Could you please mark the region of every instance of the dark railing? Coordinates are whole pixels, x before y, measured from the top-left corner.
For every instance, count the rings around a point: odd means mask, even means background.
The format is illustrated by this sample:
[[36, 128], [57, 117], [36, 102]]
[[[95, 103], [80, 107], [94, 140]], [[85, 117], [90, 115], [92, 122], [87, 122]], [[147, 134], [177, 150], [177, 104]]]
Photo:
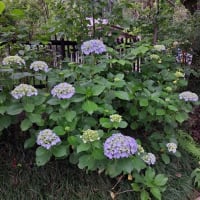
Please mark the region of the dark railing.
[[[31, 47], [29, 48], [31, 49], [35, 49], [38, 51], [42, 50], [40, 49], [47, 50], [48, 54], [47, 53], [48, 57], [50, 54], [52, 61], [52, 66], [56, 67], [60, 66], [60, 62], [65, 59], [67, 58], [69, 61], [78, 63], [82, 63], [83, 61], [83, 56], [81, 52], [79, 51], [78, 47], [78, 43], [75, 41], [70, 41], [63, 39], [65, 38], [58, 39], [55, 35], [54, 39], [53, 39], [46, 43], [38, 42], [22, 42], [14, 40], [7, 42], [0, 43], [0, 46], [5, 45], [5, 49], [7, 49], [7, 53], [8, 55], [12, 55], [12, 45], [17, 43], [21, 45], [25, 48], [27, 46]], [[112, 26], [111, 28], [111, 32], [116, 31], [120, 33], [116, 38], [114, 42], [116, 44], [132, 44], [136, 43], [141, 39], [137, 36], [135, 36], [125, 32], [123, 32], [123, 28], [116, 26]], [[133, 70], [135, 71], [139, 71], [140, 65], [140, 59], [137, 59], [133, 61]], [[119, 52], [124, 52], [124, 48], [119, 47]]]

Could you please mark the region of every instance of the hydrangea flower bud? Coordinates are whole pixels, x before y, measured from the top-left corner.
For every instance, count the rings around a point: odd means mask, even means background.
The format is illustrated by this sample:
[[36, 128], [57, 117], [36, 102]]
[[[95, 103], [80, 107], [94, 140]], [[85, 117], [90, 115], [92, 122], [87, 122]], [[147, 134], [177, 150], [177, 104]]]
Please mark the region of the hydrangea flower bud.
[[61, 140], [52, 130], [48, 129], [43, 129], [45, 130], [40, 131], [37, 137], [37, 144], [42, 146], [43, 147], [47, 149], [50, 149], [51, 147], [56, 145], [61, 142]]
[[113, 158], [117, 159], [121, 158], [125, 158], [129, 157], [133, 155], [137, 152], [138, 146], [135, 139], [129, 136], [124, 136], [124, 135], [120, 133], [115, 133], [117, 134], [114, 134], [108, 138], [106, 140], [104, 144], [104, 155], [110, 159], [114, 159]]
[[21, 84], [17, 86], [16, 86], [14, 90], [11, 91], [11, 95], [16, 99], [19, 99], [23, 97], [24, 96], [29, 96], [27, 97], [33, 96], [37, 96], [38, 92], [37, 93], [37, 89], [30, 85], [26, 84]]
[[31, 62], [30, 69], [33, 69], [35, 71], [41, 71], [48, 72], [48, 66], [46, 62], [42, 61], [34, 61], [32, 64]]
[[176, 143], [167, 143], [166, 145], [167, 147], [169, 152], [176, 153], [177, 145]]
[[138, 145], [138, 147], [137, 154], [140, 155], [144, 153], [145, 152], [143, 147], [140, 145]]
[[71, 98], [74, 94], [75, 93], [75, 89], [72, 85], [65, 82], [63, 83], [61, 83], [55, 86], [54, 87], [51, 91], [51, 94], [55, 97], [59, 98], [60, 99], [67, 99]]
[[25, 65], [25, 63], [24, 59], [20, 58], [22, 57], [16, 56], [8, 56], [4, 58], [2, 62], [3, 65], [8, 65], [17, 64], [21, 66], [21, 65]]
[[112, 114], [114, 115], [110, 115], [110, 121], [112, 122], [116, 122], [120, 123], [122, 120], [122, 116], [117, 114]]
[[103, 54], [101, 53], [106, 52], [106, 47], [101, 40], [91, 40], [84, 42], [81, 46], [81, 50], [83, 54], [88, 55], [92, 53], [97, 54]]
[[176, 71], [175, 74], [176, 77], [179, 78], [183, 78], [184, 77], [184, 73], [180, 72], [181, 71]]
[[83, 130], [83, 135], [79, 137], [83, 140], [84, 143], [92, 142], [100, 139], [98, 132], [98, 131], [93, 130], [89, 129], [84, 131]]
[[151, 59], [158, 60], [160, 59], [160, 56], [156, 54], [151, 54], [150, 57]]
[[182, 99], [187, 102], [187, 101], [194, 102], [198, 101], [198, 95], [195, 93], [193, 93], [189, 91], [185, 91], [179, 94], [179, 99]]
[[148, 153], [142, 156], [142, 160], [149, 165], [154, 165], [156, 161], [156, 159], [155, 155], [151, 153]]

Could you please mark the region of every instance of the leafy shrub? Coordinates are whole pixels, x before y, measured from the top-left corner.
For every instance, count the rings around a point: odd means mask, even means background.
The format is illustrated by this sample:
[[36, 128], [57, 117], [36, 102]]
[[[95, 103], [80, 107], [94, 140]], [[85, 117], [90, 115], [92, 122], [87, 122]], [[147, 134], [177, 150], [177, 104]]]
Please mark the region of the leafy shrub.
[[[74, 63], [63, 63], [62, 69], [51, 69], [33, 72], [26, 67], [23, 72], [12, 72], [5, 78], [9, 85], [4, 85], [0, 95], [0, 116], [1, 130], [8, 128], [13, 123], [19, 124], [21, 130], [30, 134], [30, 138], [25, 141], [24, 147], [29, 148], [39, 145], [36, 149], [36, 164], [40, 166], [44, 165], [53, 157], [60, 159], [68, 157], [70, 162], [77, 165], [81, 169], [96, 170], [100, 173], [104, 172], [110, 176], [115, 177], [121, 174], [125, 174], [134, 178], [133, 191], [140, 192], [142, 200], [148, 199], [152, 196], [161, 200], [161, 193], [166, 189], [167, 177], [163, 174], [156, 174], [152, 166], [158, 162], [169, 164], [171, 156], [180, 157], [180, 153], [177, 149], [178, 143], [176, 139], [177, 131], [182, 123], [188, 119], [188, 114], [192, 109], [192, 104], [197, 101], [199, 97], [191, 98], [191, 92], [187, 98], [179, 95], [187, 84], [183, 69], [176, 63], [173, 54], [164, 48], [153, 47], [146, 44], [140, 44], [140, 46], [126, 49], [121, 53], [107, 46], [107, 53], [103, 53], [105, 49], [100, 53], [84, 55], [84, 62], [80, 64]], [[30, 77], [40, 80], [46, 87], [42, 89], [29, 88], [24, 92], [19, 85], [26, 81], [30, 84], [34, 84]], [[11, 97], [13, 87], [18, 88], [19, 98]], [[134, 58], [141, 62], [141, 66], [133, 66]], [[30, 89], [33, 93], [29, 94]]]

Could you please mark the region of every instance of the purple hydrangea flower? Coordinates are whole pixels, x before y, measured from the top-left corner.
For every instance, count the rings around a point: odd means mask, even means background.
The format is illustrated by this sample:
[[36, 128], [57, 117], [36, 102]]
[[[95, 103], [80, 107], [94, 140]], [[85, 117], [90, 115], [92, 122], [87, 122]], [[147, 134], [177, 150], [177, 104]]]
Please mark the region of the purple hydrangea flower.
[[113, 134], [111, 137], [107, 138], [104, 144], [104, 155], [110, 159], [116, 158], [117, 159], [122, 158], [126, 158], [136, 153], [137, 151], [138, 146], [135, 139], [131, 137], [127, 136], [124, 136], [124, 135], [120, 133], [115, 133], [117, 134]]
[[156, 161], [156, 159], [155, 155], [151, 153], [148, 153], [142, 156], [142, 160], [149, 165], [154, 165]]
[[37, 89], [30, 85], [26, 84], [21, 84], [17, 86], [16, 86], [14, 90], [11, 91], [11, 95], [16, 99], [19, 99], [23, 97], [23, 96], [27, 96], [29, 97], [34, 95], [35, 97], [38, 93]]
[[198, 101], [198, 95], [195, 93], [193, 93], [189, 91], [185, 91], [179, 94], [179, 99], [182, 99], [187, 102], [187, 101], [194, 102]]
[[35, 61], [30, 65], [30, 69], [33, 69], [35, 71], [41, 71], [48, 72], [48, 66], [46, 62], [42, 61]]
[[83, 54], [88, 55], [92, 53], [99, 54], [103, 54], [101, 53], [106, 52], [106, 47], [101, 40], [91, 40], [84, 42], [81, 46], [81, 50]]
[[45, 148], [48, 149], [52, 148], [51, 147], [56, 145], [61, 142], [61, 140], [52, 130], [48, 129], [43, 129], [45, 130], [40, 131], [37, 137], [37, 141], [36, 141], [38, 145], [40, 145]]
[[54, 97], [55, 96], [60, 99], [67, 99], [71, 98], [74, 94], [75, 93], [75, 89], [72, 85], [65, 82], [63, 83], [61, 83], [55, 86], [54, 87], [51, 91], [51, 93]]

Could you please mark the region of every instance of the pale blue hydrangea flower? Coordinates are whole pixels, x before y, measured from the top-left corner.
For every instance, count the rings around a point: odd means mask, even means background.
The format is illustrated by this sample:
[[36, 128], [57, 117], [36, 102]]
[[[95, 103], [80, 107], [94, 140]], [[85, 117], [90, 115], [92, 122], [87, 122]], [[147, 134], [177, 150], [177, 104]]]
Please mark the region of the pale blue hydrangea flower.
[[75, 93], [75, 89], [72, 85], [65, 82], [63, 83], [61, 83], [55, 86], [54, 87], [51, 91], [51, 94], [55, 97], [59, 98], [60, 99], [67, 99], [71, 98], [74, 94]]
[[151, 153], [148, 153], [142, 156], [142, 160], [149, 165], [154, 165], [156, 161], [156, 159], [155, 155]]
[[22, 57], [16, 56], [8, 56], [4, 58], [2, 62], [3, 65], [9, 65], [16, 64], [22, 66], [20, 65], [25, 65], [25, 63], [24, 59], [20, 58]]
[[60, 137], [55, 134], [52, 130], [48, 129], [43, 129], [45, 130], [40, 131], [37, 137], [37, 144], [47, 149], [50, 149], [51, 147], [56, 145], [61, 142], [61, 141]]
[[33, 96], [37, 96], [38, 92], [36, 88], [35, 88], [31, 85], [25, 84], [21, 84], [17, 86], [16, 86], [14, 90], [11, 91], [11, 95], [16, 99], [19, 99], [23, 97], [24, 96], [29, 96], [27, 97]]
[[179, 99], [182, 99], [187, 102], [187, 101], [194, 102], [198, 101], [198, 95], [195, 93], [193, 93], [189, 91], [185, 91], [179, 94]]
[[101, 53], [106, 52], [106, 47], [101, 40], [91, 40], [84, 42], [81, 46], [81, 50], [83, 54], [88, 55], [92, 53], [97, 54], [103, 54]]
[[32, 64], [31, 62], [30, 69], [33, 69], [35, 71], [41, 71], [48, 72], [48, 66], [46, 62], [42, 61], [34, 61]]
[[92, 142], [100, 139], [98, 132], [99, 131], [89, 129], [84, 131], [83, 130], [83, 135], [79, 137], [83, 140], [84, 143]]
[[124, 136], [124, 135], [120, 133], [115, 133], [117, 134], [114, 134], [108, 138], [106, 140], [104, 144], [104, 155], [110, 159], [114, 159], [113, 158], [117, 159], [121, 158], [125, 158], [129, 157], [137, 152], [138, 146], [135, 139], [129, 136]]
[[177, 144], [175, 143], [167, 143], [166, 146], [167, 147], [169, 152], [176, 153], [177, 148]]

